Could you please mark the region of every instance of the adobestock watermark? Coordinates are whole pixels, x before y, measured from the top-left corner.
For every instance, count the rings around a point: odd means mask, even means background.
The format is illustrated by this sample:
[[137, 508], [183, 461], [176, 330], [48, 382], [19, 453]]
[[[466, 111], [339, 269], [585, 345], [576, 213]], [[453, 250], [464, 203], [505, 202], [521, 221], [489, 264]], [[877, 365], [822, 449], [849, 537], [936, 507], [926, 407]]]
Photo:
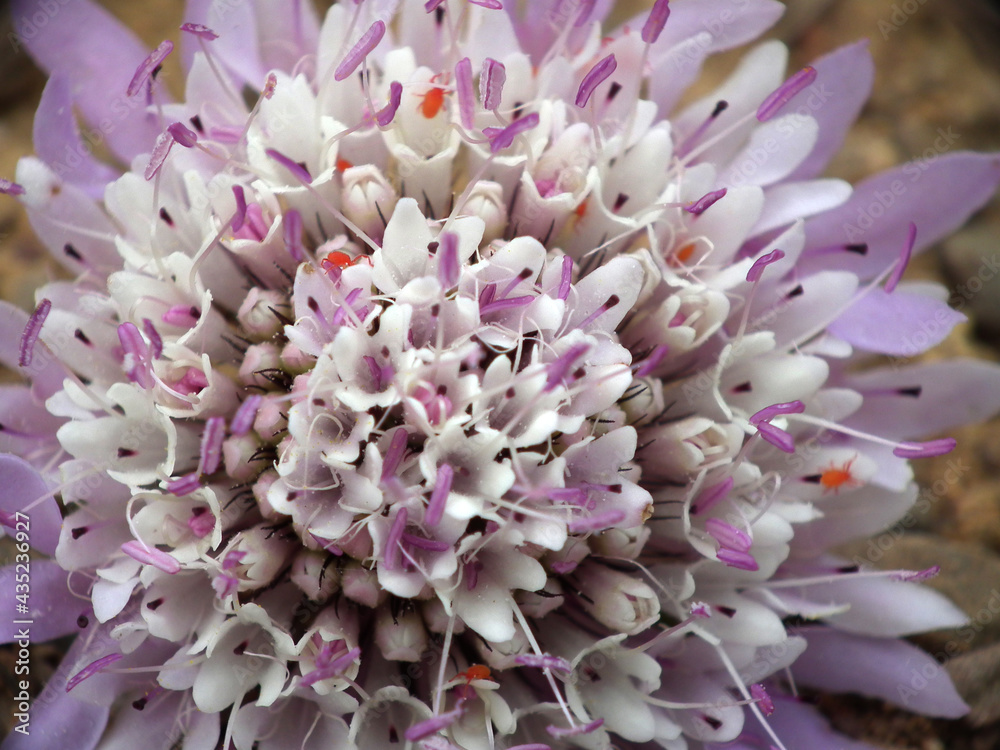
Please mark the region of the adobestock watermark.
[[891, 7], [892, 12], [888, 19], [880, 19], [878, 23], [878, 29], [882, 36], [883, 40], [888, 40], [890, 35], [900, 30], [921, 7], [926, 4], [928, 0], [902, 0], [902, 2], [894, 3]]

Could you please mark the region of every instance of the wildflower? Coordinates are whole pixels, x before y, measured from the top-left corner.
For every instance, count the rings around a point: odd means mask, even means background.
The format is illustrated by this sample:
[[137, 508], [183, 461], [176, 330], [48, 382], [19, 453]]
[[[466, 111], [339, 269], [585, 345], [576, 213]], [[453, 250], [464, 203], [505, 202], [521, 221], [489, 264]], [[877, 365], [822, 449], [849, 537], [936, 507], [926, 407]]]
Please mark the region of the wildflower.
[[[852, 188], [819, 175], [866, 97], [871, 64], [863, 43], [836, 51], [785, 81], [786, 50], [775, 41], [756, 47], [720, 90], [678, 112], [675, 104], [705, 54], [756, 37], [780, 15], [780, 2], [751, 0], [717, 25], [715, 4], [658, 0], [650, 12], [605, 36], [606, 3], [467, 0], [336, 3], [321, 23], [304, 2], [189, 3], [179, 53], [188, 76], [184, 101], [173, 101], [156, 76], [173, 44], [148, 52], [91, 1], [63, 6], [27, 47], [52, 76], [39, 104], [36, 151], [0, 189], [22, 201], [37, 232], [77, 281], [44, 285], [33, 316], [4, 305], [1, 357], [31, 380], [3, 394], [4, 512], [32, 511], [37, 550], [54, 558], [32, 590], [32, 613], [48, 613], [46, 637], [81, 631], [32, 721], [32, 742], [73, 731], [76, 748], [110, 748], [155, 729], [186, 747], [493, 747], [609, 747], [617, 741], [703, 748], [756, 734], [780, 749], [805, 726], [826, 734], [821, 718], [790, 700], [778, 673], [790, 667], [798, 683], [898, 700], [891, 678], [930, 660], [896, 637], [962, 621], [953, 605], [919, 585], [923, 573], [853, 571], [827, 550], [903, 514], [916, 495], [908, 460], [947, 452], [954, 442], [925, 437], [1000, 408], [1000, 373], [992, 366], [957, 362], [854, 373], [846, 364], [914, 342], [923, 321], [959, 320], [928, 287], [899, 281], [908, 258], [962, 223], [1000, 183], [1000, 158], [955, 152], [926, 165], [926, 179], [866, 229], [849, 224], [897, 171]], [[83, 151], [73, 113], [92, 124], [114, 117], [106, 145], [127, 170], [118, 172]], [[965, 706], [944, 677], [906, 705], [937, 716], [958, 716]], [[803, 102], [814, 82], [835, 84], [835, 97], [811, 113]]]

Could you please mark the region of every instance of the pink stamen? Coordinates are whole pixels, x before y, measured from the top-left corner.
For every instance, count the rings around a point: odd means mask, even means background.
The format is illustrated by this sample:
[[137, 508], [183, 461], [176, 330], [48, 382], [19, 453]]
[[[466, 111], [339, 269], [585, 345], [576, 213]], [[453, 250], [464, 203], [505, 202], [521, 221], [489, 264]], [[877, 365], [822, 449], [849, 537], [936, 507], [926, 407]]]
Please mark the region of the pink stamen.
[[957, 446], [957, 441], [953, 438], [944, 438], [936, 440], [928, 441], [922, 443], [912, 442], [908, 442], [900, 443], [893, 451], [894, 455], [901, 458], [925, 458], [938, 456], [946, 454], [952, 451]]
[[275, 74], [271, 71], [266, 78], [264, 87], [262, 91], [262, 95], [264, 99], [270, 100], [273, 96], [275, 92], [277, 84], [277, 79]]
[[119, 653], [113, 653], [100, 658], [86, 666], [68, 680], [65, 688], [66, 692], [70, 691], [83, 681], [88, 678], [98, 673], [111, 664], [123, 658], [123, 655]]
[[752, 265], [747, 274], [746, 278], [748, 282], [755, 283], [760, 279], [766, 267], [771, 264], [780, 260], [785, 257], [785, 253], [779, 249], [777, 249], [757, 259]]
[[726, 548], [722, 548], [717, 553], [718, 560], [730, 567], [748, 571], [755, 571], [759, 570], [759, 566], [756, 560], [748, 553]]
[[119, 325], [117, 329], [119, 339], [125, 354], [128, 367], [127, 373], [130, 379], [144, 389], [149, 389], [154, 383], [149, 367], [149, 349], [137, 327], [131, 321]]
[[616, 295], [611, 295], [605, 303], [584, 320], [578, 324], [578, 328], [583, 329], [587, 327], [599, 317], [609, 310], [616, 306], [620, 302], [620, 298]]
[[707, 488], [700, 493], [696, 500], [692, 503], [691, 512], [695, 514], [701, 513], [706, 511], [713, 507], [729, 493], [733, 489], [734, 483], [734, 479], [730, 476], [721, 482]]
[[247, 555], [246, 551], [229, 551], [226, 555], [221, 566], [223, 570], [231, 570], [238, 566]]
[[395, 517], [386, 540], [385, 558], [384, 565], [387, 570], [394, 570], [399, 567], [401, 555], [401, 551], [400, 543], [408, 521], [408, 510], [404, 507], [399, 509]]
[[543, 389], [544, 392], [550, 392], [562, 383], [577, 359], [584, 355], [589, 349], [589, 345], [581, 343], [572, 347], [547, 366], [547, 376], [546, 383]]
[[170, 493], [176, 496], [185, 496], [195, 491], [201, 487], [198, 473], [191, 473], [182, 477], [176, 479], [170, 480], [166, 483], [166, 490]]
[[503, 6], [501, 0], [469, 0], [470, 3], [485, 8], [495, 10], [502, 10]]
[[805, 406], [803, 402], [797, 400], [789, 402], [775, 404], [764, 408], [752, 415], [749, 419], [751, 425], [757, 427], [760, 423], [769, 421], [777, 416], [787, 414], [796, 414], [805, 412]]
[[143, 318], [143, 329], [148, 339], [150, 340], [152, 355], [154, 359], [158, 359], [162, 356], [163, 350], [163, 342], [161, 337], [155, 327], [152, 321], [148, 318]]
[[200, 311], [195, 307], [188, 305], [173, 305], [162, 315], [161, 322], [174, 326], [188, 328], [194, 327], [197, 324], [200, 317]]
[[231, 433], [235, 436], [242, 436], [248, 433], [256, 417], [256, 415], [263, 401], [263, 396], [256, 394], [248, 397], [240, 406], [237, 410], [232, 420], [230, 428]]
[[497, 109], [501, 102], [502, 92], [506, 79], [505, 65], [491, 58], [485, 58], [480, 75], [480, 97], [484, 110], [491, 111]]
[[571, 285], [573, 265], [573, 261], [571, 257], [567, 255], [563, 256], [560, 282], [557, 294], [558, 299], [565, 301], [568, 297]]
[[121, 545], [121, 550], [134, 559], [144, 564], [149, 564], [166, 573], [173, 575], [180, 571], [181, 566], [177, 559], [170, 555], [155, 548], [147, 547], [138, 541], [132, 540]]
[[336, 81], [342, 81], [352, 74], [367, 56], [379, 43], [385, 34], [386, 26], [382, 20], [376, 20], [348, 53], [336, 70], [334, 77]]
[[572, 666], [566, 659], [548, 654], [522, 654], [515, 656], [514, 662], [520, 665], [535, 668], [548, 669], [559, 672], [572, 673]]
[[203, 508], [199, 508], [195, 511], [202, 511], [193, 513], [188, 519], [187, 524], [192, 533], [199, 539], [204, 538], [210, 534], [214, 530], [216, 522], [214, 515], [208, 512]]
[[641, 37], [644, 42], [648, 44], [654, 44], [658, 39], [670, 15], [669, 0], [656, 0], [643, 26], [641, 33]]
[[230, 222], [230, 227], [234, 233], [238, 232], [243, 226], [246, 218], [247, 206], [244, 189], [241, 185], [233, 185], [232, 188], [236, 204], [236, 211]]
[[402, 541], [415, 547], [431, 551], [441, 552], [452, 549], [452, 545], [446, 542], [420, 537], [405, 531], [402, 536]]
[[512, 145], [515, 138], [519, 135], [538, 126], [540, 119], [538, 113], [531, 113], [515, 121], [504, 129], [494, 128], [488, 128], [483, 131], [490, 140], [491, 153], [496, 153]]
[[901, 279], [906, 269], [912, 254], [915, 243], [917, 232], [916, 225], [911, 221], [908, 226], [908, 234], [906, 242], [903, 247], [899, 259], [885, 284], [885, 292], [890, 293], [894, 290]]
[[42, 299], [30, 317], [21, 336], [18, 362], [20, 367], [29, 367], [32, 361], [34, 348], [39, 338], [42, 327], [53, 305], [49, 299]]
[[440, 247], [438, 275], [443, 287], [449, 289], [455, 286], [458, 282], [460, 274], [460, 267], [458, 253], [458, 236], [451, 232], [442, 232], [438, 238]]
[[811, 66], [807, 66], [793, 75], [764, 100], [757, 111], [756, 116], [758, 121], [766, 122], [773, 118], [791, 99], [816, 80], [817, 70]]
[[614, 73], [617, 67], [617, 61], [614, 54], [610, 54], [597, 63], [586, 75], [580, 85], [574, 104], [579, 108], [585, 108], [595, 89]]
[[408, 434], [405, 428], [400, 427], [396, 429], [390, 442], [383, 464], [383, 468], [381, 479], [384, 482], [390, 477], [395, 475], [403, 456], [408, 438]]
[[419, 722], [407, 729], [404, 736], [409, 742], [416, 742], [445, 729], [459, 719], [465, 713], [464, 700], [459, 700], [453, 710]]
[[180, 26], [180, 30], [194, 35], [206, 41], [211, 41], [218, 38], [219, 35], [210, 28], [204, 25], [195, 23], [185, 23]]
[[144, 83], [152, 77], [156, 70], [173, 50], [174, 46], [172, 42], [168, 40], [164, 40], [156, 49], [151, 52], [139, 66], [129, 84], [126, 93], [128, 97], [134, 96], [140, 89]]
[[443, 4], [444, 0], [428, 0], [425, 4], [425, 11], [429, 13], [435, 10]]
[[463, 127], [469, 130], [473, 129], [475, 108], [471, 60], [466, 56], [455, 65], [456, 89], [458, 98], [460, 117]]
[[723, 188], [718, 190], [710, 192], [690, 205], [684, 207], [684, 210], [694, 215], [700, 215], [722, 198], [727, 194], [727, 189]]
[[757, 425], [758, 433], [763, 439], [781, 450], [790, 454], [795, 452], [794, 440], [789, 433], [766, 422], [761, 422]]
[[302, 241], [303, 233], [303, 228], [301, 216], [296, 209], [288, 209], [283, 216], [283, 237], [286, 248], [295, 262], [302, 262], [305, 257]]
[[762, 712], [766, 716], [773, 715], [775, 708], [773, 701], [768, 694], [764, 686], [758, 683], [751, 686], [750, 691], [751, 696], [758, 704]]
[[921, 571], [901, 571], [889, 577], [893, 580], [907, 582], [920, 582], [931, 579], [940, 573], [940, 566], [935, 565]]
[[549, 725], [546, 729], [552, 736], [561, 738], [566, 737], [578, 736], [584, 734], [589, 734], [602, 726], [604, 722], [604, 718], [600, 718], [593, 721], [588, 724], [565, 728], [558, 727], [554, 725]]
[[175, 122], [167, 127], [167, 131], [180, 146], [187, 148], [191, 148], [195, 146], [199, 140], [196, 132], [188, 128], [180, 122]]
[[402, 91], [402, 86], [400, 82], [396, 81], [390, 82], [389, 101], [387, 105], [375, 115], [376, 121], [380, 127], [386, 127], [392, 122], [401, 103]]
[[579, 0], [580, 9], [574, 24], [574, 26], [578, 28], [584, 25], [589, 20], [597, 0]]
[[147, 181], [151, 181], [159, 171], [166, 159], [175, 141], [172, 135], [168, 132], [164, 132], [159, 135], [154, 145], [149, 162], [144, 172], [144, 177]]
[[202, 436], [199, 469], [199, 473], [207, 475], [213, 474], [217, 470], [221, 460], [221, 451], [223, 439], [225, 435], [225, 419], [217, 416], [210, 418], [206, 421]]
[[484, 565], [476, 559], [466, 563], [463, 567], [463, 573], [466, 585], [466, 589], [470, 591], [475, 590], [478, 583], [478, 576]]
[[703, 602], [696, 602], [692, 604], [690, 611], [691, 618], [706, 619], [711, 617], [712, 613], [711, 607], [707, 604]]
[[446, 505], [446, 501], [451, 489], [455, 470], [448, 464], [442, 464], [438, 467], [435, 485], [428, 503], [424, 519], [428, 525], [435, 526], [441, 521]]
[[480, 308], [480, 315], [487, 315], [498, 311], [518, 308], [530, 304], [535, 298], [531, 296], [520, 296], [517, 297], [494, 300], [485, 305]]
[[311, 176], [305, 165], [296, 162], [289, 157], [274, 149], [269, 148], [264, 151], [268, 157], [276, 161], [287, 169], [299, 181], [306, 185], [311, 184], [312, 180]]
[[752, 539], [743, 531], [720, 519], [714, 518], [707, 520], [705, 524], [706, 530], [722, 547], [741, 552], [747, 552], [752, 546]]
[[25, 191], [24, 187], [19, 184], [3, 178], [0, 178], [0, 194], [15, 196], [23, 195]]
[[636, 371], [635, 377], [640, 378], [644, 377], [654, 371], [668, 354], [670, 348], [665, 345], [659, 345], [653, 351]]

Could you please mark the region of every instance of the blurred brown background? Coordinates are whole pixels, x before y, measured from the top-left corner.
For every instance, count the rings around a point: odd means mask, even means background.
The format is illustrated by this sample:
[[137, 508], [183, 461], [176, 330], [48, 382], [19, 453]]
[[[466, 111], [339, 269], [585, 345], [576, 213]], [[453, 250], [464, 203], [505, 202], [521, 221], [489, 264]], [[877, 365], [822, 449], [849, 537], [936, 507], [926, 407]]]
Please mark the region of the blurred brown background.
[[[958, 136], [953, 148], [1000, 151], [1000, 4], [987, 0], [785, 0], [789, 12], [772, 34], [791, 45], [793, 69], [847, 42], [869, 37], [877, 71], [874, 94], [829, 173], [853, 181], [908, 160], [925, 157], [941, 130]], [[914, 639], [934, 654], [955, 643], [961, 652], [947, 667], [974, 711], [967, 719], [951, 722], [914, 717], [879, 702], [854, 698], [820, 698], [821, 705], [840, 730], [871, 743], [898, 750], [994, 750], [1000, 743], [1000, 604], [1000, 421], [956, 431], [960, 447], [950, 456], [917, 462], [918, 480], [933, 491], [934, 502], [899, 542], [892, 538], [880, 566], [922, 569], [939, 563], [943, 573], [930, 583], [950, 596], [971, 616], [972, 630], [938, 633]], [[18, 157], [30, 153], [33, 113], [45, 79], [23, 52], [17, 54], [7, 41], [12, 22], [5, 2], [0, 8], [0, 140], [0, 176], [13, 178]], [[936, 278], [958, 294], [986, 261], [1000, 262], [1000, 199], [996, 199], [963, 230], [910, 265], [909, 278]], [[0, 196], [0, 296], [30, 310], [34, 304], [33, 289], [56, 274], [14, 200]], [[929, 359], [962, 355], [997, 361], [1000, 342], [1000, 274], [969, 296], [964, 310], [975, 319], [958, 327], [948, 340], [925, 356]], [[166, 37], [176, 40], [183, 9], [182, 0], [100, 0], [153, 47]], [[0, 654], [0, 727], [10, 728], [9, 702], [13, 686], [9, 654]], [[33, 679], [42, 680], [57, 656], [51, 647], [40, 646], [33, 657]], [[734, 53], [710, 62], [705, 85], [725, 74], [739, 57]], [[615, 18], [624, 19], [648, 4], [648, 0], [621, 0]], [[182, 78], [172, 59], [163, 74], [176, 93]], [[863, 555], [868, 547], [862, 543], [855, 551]]]

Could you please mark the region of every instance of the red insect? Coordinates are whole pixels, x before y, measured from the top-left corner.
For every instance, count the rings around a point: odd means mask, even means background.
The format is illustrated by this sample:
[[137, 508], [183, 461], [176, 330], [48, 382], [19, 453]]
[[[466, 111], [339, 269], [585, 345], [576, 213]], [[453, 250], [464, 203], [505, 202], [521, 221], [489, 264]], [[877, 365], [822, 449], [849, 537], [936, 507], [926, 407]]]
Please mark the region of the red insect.
[[321, 260], [320, 264], [323, 269], [329, 272], [334, 268], [343, 269], [362, 262], [372, 263], [370, 259], [367, 255], [362, 254], [352, 258], [349, 254], [342, 251], [332, 251]]
[[832, 463], [819, 474], [807, 478], [818, 482], [823, 488], [824, 495], [830, 492], [838, 495], [841, 488], [852, 489], [864, 484], [850, 472], [857, 455], [839, 466]]
[[464, 678], [466, 681], [467, 686], [474, 680], [491, 679], [491, 671], [489, 667], [479, 664], [473, 664], [465, 671], [457, 674], [455, 678]]
[[[428, 119], [432, 119], [438, 115], [444, 105], [445, 96], [446, 92], [444, 88], [435, 86], [424, 94], [420, 95], [422, 99], [419, 109], [422, 115]], [[439, 75], [434, 75], [431, 80], [432, 83], [439, 78]]]

